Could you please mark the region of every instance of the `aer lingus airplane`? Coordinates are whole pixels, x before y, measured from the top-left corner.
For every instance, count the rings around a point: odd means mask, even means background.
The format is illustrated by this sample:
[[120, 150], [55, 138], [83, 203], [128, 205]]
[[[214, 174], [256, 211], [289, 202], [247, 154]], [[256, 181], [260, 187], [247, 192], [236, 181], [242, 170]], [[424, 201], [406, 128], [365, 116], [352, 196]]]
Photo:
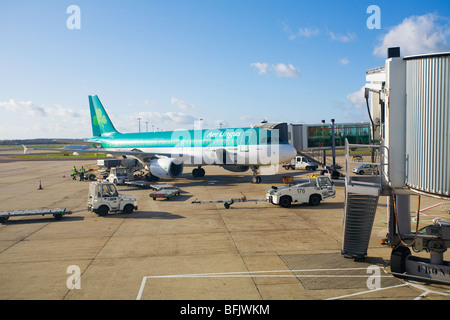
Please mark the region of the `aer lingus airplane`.
[[278, 131], [259, 128], [238, 128], [170, 131], [158, 132], [121, 133], [116, 130], [97, 96], [89, 96], [89, 100], [93, 137], [87, 141], [92, 145], [83, 147], [66, 147], [57, 150], [66, 152], [71, 151], [82, 153], [104, 152], [116, 156], [138, 159], [148, 171], [147, 177], [151, 179], [164, 178], [176, 178], [182, 174], [184, 166], [196, 167], [192, 170], [193, 177], [201, 177], [205, 175], [205, 171], [201, 166], [210, 165], [217, 165], [234, 172], [244, 172], [250, 168], [253, 172], [252, 183], [260, 183], [262, 179], [258, 175], [259, 166], [272, 166], [289, 161], [297, 155], [296, 148], [284, 141], [279, 141]]

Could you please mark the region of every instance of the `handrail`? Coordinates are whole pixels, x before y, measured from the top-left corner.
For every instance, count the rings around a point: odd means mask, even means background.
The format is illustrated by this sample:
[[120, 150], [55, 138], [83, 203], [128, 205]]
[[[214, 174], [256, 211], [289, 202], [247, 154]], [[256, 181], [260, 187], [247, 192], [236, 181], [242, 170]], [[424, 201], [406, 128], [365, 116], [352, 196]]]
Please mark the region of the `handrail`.
[[[349, 164], [351, 163], [366, 164], [370, 164], [377, 165], [379, 169], [379, 187], [384, 186], [383, 180], [386, 174], [386, 182], [390, 181], [389, 180], [389, 170], [384, 168], [389, 165], [389, 150], [386, 146], [370, 144], [371, 145], [359, 144], [350, 144], [346, 138], [345, 141], [345, 167], [346, 172], [345, 179], [346, 185], [349, 185], [351, 181]], [[380, 156], [380, 162], [352, 161], [349, 159], [350, 155], [350, 147], [363, 148], [379, 148], [380, 150], [385, 149], [385, 152], [381, 152], [379, 158]]]

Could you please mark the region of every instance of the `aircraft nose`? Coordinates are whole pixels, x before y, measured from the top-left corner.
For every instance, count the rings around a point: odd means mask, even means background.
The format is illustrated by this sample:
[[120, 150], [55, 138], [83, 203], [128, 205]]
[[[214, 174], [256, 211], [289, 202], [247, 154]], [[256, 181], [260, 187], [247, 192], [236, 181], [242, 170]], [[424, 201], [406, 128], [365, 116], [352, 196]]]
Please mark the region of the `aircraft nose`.
[[282, 146], [282, 152], [280, 152], [281, 160], [281, 162], [285, 162], [289, 161], [294, 158], [297, 154], [297, 150], [290, 144], [286, 144]]

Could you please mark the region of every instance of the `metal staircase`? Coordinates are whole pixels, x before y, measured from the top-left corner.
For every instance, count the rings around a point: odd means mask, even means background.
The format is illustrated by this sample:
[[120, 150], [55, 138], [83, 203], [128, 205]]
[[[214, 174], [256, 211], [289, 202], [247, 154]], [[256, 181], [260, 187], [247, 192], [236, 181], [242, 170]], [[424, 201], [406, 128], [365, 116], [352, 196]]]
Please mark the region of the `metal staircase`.
[[346, 258], [361, 259], [366, 257], [372, 229], [378, 202], [378, 196], [345, 192], [345, 212], [343, 230], [343, 240], [342, 253]]
[[379, 196], [384, 195], [389, 191], [385, 186], [384, 181], [385, 162], [371, 163], [379, 166], [379, 175], [367, 176], [354, 176], [351, 174], [350, 165], [355, 164], [360, 165], [365, 162], [350, 161], [350, 148], [380, 148], [380, 145], [350, 145], [346, 140], [346, 167], [345, 190], [344, 220], [343, 223], [343, 241], [341, 253], [345, 258], [362, 259], [366, 257], [375, 215], [377, 208]]

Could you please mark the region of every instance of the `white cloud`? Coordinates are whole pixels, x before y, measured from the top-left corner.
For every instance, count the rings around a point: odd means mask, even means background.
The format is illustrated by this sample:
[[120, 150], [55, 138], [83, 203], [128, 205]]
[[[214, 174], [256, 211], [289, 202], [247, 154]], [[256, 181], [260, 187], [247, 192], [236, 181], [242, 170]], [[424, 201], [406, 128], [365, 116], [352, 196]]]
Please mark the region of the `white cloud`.
[[365, 88], [363, 85], [359, 90], [353, 92], [346, 95], [346, 100], [343, 101], [339, 100], [333, 100], [334, 106], [339, 110], [339, 114], [340, 122], [359, 122], [361, 121], [368, 122], [369, 120], [366, 107], [366, 102], [364, 94]]
[[308, 38], [319, 35], [321, 31], [317, 28], [307, 28], [309, 27], [302, 28], [301, 26], [295, 34], [290, 27], [285, 23], [283, 23], [282, 22], [284, 31], [288, 34], [288, 38], [289, 40], [293, 40], [299, 37], [304, 38]]
[[347, 32], [348, 33], [344, 35], [342, 34], [336, 34], [333, 32], [329, 32], [330, 39], [332, 40], [341, 42], [346, 43], [352, 41], [356, 39], [356, 35], [355, 33]]
[[304, 37], [309, 38], [309, 37], [318, 35], [320, 32], [320, 30], [316, 28], [299, 28], [298, 33], [297, 31], [297, 36], [302, 37]]
[[299, 29], [296, 34], [291, 33], [289, 36], [289, 40], [293, 40], [299, 37], [305, 38], [309, 38], [313, 36], [316, 36], [320, 34], [320, 30], [316, 28], [299, 28]]
[[384, 35], [379, 45], [373, 50], [373, 54], [376, 56], [386, 57], [388, 47], [400, 47], [402, 56], [417, 54], [430, 53], [448, 50], [447, 38], [450, 34], [450, 28], [449, 24], [442, 26], [437, 23], [440, 18], [434, 14], [426, 14], [421, 16], [412, 16], [403, 20], [400, 24], [390, 29], [388, 33]]
[[346, 65], [350, 63], [350, 62], [347, 58], [343, 58], [339, 60], [339, 63], [342, 65]]
[[251, 66], [256, 67], [254, 68], [258, 69], [258, 74], [265, 74], [269, 71], [274, 72], [278, 77], [295, 78], [300, 76], [300, 71], [291, 64], [277, 63], [279, 64], [271, 65], [270, 65], [266, 63], [255, 62], [257, 63], [252, 63]]
[[140, 112], [137, 116], [133, 116], [129, 117], [131, 122], [135, 122], [138, 117], [142, 119], [141, 124], [147, 122], [150, 124], [157, 126], [157, 125], [166, 124], [170, 125], [179, 124], [193, 124], [194, 120], [197, 118], [184, 113], [176, 112], [167, 112], [163, 113], [157, 112]]
[[76, 117], [80, 117], [80, 114], [72, 110], [73, 109], [66, 108], [58, 104], [53, 107], [46, 107], [44, 108], [36, 105], [30, 101], [15, 101], [13, 98], [8, 101], [4, 102], [0, 102], [0, 108], [4, 108], [4, 109], [18, 113], [22, 116], [27, 116], [36, 117], [34, 116], [50, 117], [53, 119], [67, 119]]
[[62, 106], [58, 104], [53, 107], [41, 107], [30, 101], [17, 101], [13, 98], [8, 101], [0, 102], [0, 110], [4, 109], [7, 111], [3, 116], [3, 122], [0, 131], [0, 136], [4, 139], [41, 138], [79, 138], [88, 137], [91, 133], [90, 118], [88, 109], [83, 109], [76, 111]]
[[180, 108], [184, 110], [190, 110], [194, 108], [194, 105], [191, 104], [182, 100], [178, 99], [174, 97], [171, 98], [171, 103], [176, 105]]
[[267, 72], [268, 67], [269, 67], [267, 63], [263, 63], [257, 62], [256, 63], [252, 63], [251, 66], [256, 68], [258, 70], [258, 74], [266, 74]]
[[0, 102], [0, 107], [11, 111], [18, 111], [22, 113], [22, 115], [29, 116], [34, 116], [39, 115], [44, 116], [48, 115], [44, 108], [37, 106], [30, 101], [15, 101], [14, 99], [10, 99], [9, 101], [4, 102]]
[[46, 115], [53, 117], [65, 119], [75, 118], [79, 118], [80, 114], [69, 108], [66, 108], [60, 105], [57, 105], [53, 108], [45, 108]]
[[282, 63], [278, 63], [278, 64], [272, 66], [275, 72], [278, 77], [283, 77], [292, 78], [299, 77], [300, 75], [300, 71], [297, 69], [291, 64], [286, 65]]
[[144, 100], [144, 104], [150, 107], [154, 107], [155, 105], [155, 103], [149, 100]]
[[361, 87], [358, 91], [348, 94], [347, 94], [346, 98], [352, 103], [353, 108], [358, 109], [358, 110], [363, 108], [362, 107], [366, 104], [365, 95], [364, 96], [365, 90], [365, 86]]

